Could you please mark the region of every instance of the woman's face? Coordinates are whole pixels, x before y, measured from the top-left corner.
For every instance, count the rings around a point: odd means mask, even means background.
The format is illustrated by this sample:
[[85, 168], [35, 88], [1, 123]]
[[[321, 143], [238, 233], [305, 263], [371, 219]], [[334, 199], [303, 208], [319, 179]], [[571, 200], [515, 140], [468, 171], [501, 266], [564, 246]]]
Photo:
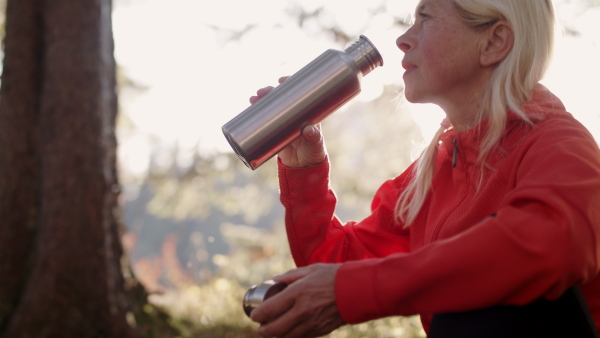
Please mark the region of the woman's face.
[[469, 27], [460, 20], [451, 0], [421, 0], [416, 10], [414, 23], [396, 42], [399, 49], [405, 53], [402, 64], [406, 71], [403, 76], [405, 84], [405, 96], [409, 102], [420, 103], [434, 103], [439, 105], [443, 108], [447, 106], [455, 106], [461, 102], [470, 98], [481, 89], [484, 72], [479, 61], [479, 42], [482, 34]]

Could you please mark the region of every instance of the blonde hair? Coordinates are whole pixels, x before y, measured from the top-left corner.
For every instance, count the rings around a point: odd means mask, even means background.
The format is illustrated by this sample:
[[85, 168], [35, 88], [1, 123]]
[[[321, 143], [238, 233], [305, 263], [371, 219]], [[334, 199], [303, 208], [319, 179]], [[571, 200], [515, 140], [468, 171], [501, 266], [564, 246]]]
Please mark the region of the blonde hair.
[[[484, 29], [500, 20], [507, 20], [515, 35], [513, 47], [504, 60], [497, 64], [491, 78], [478, 115], [478, 123], [487, 117], [489, 119], [480, 148], [479, 161], [483, 168], [485, 158], [497, 145], [506, 126], [507, 111], [511, 110], [525, 121], [530, 121], [520, 107], [531, 95], [535, 87], [545, 73], [552, 56], [554, 32], [554, 14], [551, 0], [453, 0], [454, 7], [464, 23], [475, 30]], [[440, 137], [444, 132], [447, 126], [442, 125], [413, 167], [412, 178], [398, 199], [396, 207], [396, 219], [409, 227], [415, 220], [429, 193], [435, 172]]]

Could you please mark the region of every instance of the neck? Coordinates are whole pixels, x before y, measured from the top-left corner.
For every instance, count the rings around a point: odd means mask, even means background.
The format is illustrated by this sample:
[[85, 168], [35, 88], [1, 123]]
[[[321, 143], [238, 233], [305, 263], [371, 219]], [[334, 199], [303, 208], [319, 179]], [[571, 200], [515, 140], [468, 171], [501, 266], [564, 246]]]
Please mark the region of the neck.
[[480, 116], [480, 108], [482, 104], [481, 96], [476, 99], [466, 100], [454, 105], [448, 104], [439, 106], [443, 109], [455, 132], [460, 132], [468, 130], [477, 125], [484, 116]]
[[481, 109], [488, 85], [487, 85], [489, 78], [483, 77], [479, 81], [475, 81], [476, 85], [473, 85], [466, 88], [463, 87], [459, 95], [450, 95], [447, 99], [442, 101], [439, 105], [444, 111], [453, 128], [457, 132], [461, 132], [472, 128], [487, 116], [482, 115]]

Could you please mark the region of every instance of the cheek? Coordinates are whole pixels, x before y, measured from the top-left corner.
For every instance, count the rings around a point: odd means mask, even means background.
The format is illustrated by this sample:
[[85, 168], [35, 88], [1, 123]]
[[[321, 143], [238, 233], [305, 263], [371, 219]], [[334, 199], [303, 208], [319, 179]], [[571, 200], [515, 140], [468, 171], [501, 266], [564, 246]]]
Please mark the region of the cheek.
[[437, 44], [423, 49], [423, 77], [433, 85], [440, 84], [456, 79], [460, 79], [464, 77], [465, 73], [469, 73], [473, 63], [473, 55], [462, 48], [469, 48], [471, 47], [448, 37], [444, 40], [439, 40]]
[[455, 65], [450, 64], [447, 53], [439, 53], [438, 50], [433, 49], [431, 50], [425, 50], [424, 56], [421, 65], [422, 75], [424, 79], [428, 82], [433, 84], [438, 83], [443, 80], [450, 76]]
[[421, 59], [419, 64], [423, 67], [424, 75], [437, 77], [438, 76], [446, 76], [447, 68], [451, 68], [450, 61], [454, 58], [452, 54], [456, 53], [456, 47], [448, 43], [448, 38], [447, 34], [437, 32], [439, 33], [435, 35], [435, 39], [423, 39], [420, 43], [421, 48], [420, 53]]

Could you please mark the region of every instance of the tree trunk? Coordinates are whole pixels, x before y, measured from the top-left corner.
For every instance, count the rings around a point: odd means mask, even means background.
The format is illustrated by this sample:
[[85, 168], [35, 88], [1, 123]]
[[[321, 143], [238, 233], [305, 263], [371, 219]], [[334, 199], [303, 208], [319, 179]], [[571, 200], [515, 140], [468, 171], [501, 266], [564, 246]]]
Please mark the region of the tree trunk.
[[120, 260], [122, 256], [117, 206], [118, 186], [115, 165], [115, 119], [117, 108], [110, 0], [8, 0], [6, 14], [5, 56], [0, 95], [0, 337], [134, 337], [135, 333], [126, 320], [126, 303]]

